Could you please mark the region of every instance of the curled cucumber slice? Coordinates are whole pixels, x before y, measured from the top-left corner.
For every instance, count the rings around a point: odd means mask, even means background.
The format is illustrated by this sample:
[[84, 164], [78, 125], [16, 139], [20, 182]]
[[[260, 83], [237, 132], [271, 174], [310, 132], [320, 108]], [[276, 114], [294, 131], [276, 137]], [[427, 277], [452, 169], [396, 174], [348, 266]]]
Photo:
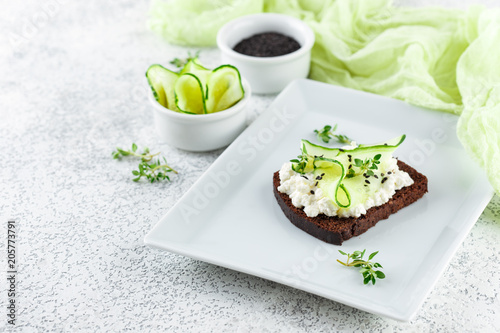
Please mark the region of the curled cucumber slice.
[[189, 73], [195, 75], [200, 81], [205, 92], [205, 98], [206, 96], [206, 90], [207, 82], [212, 72], [213, 71], [206, 68], [199, 63], [197, 58], [191, 58], [182, 69], [179, 74], [181, 75]]
[[174, 92], [172, 88], [179, 76], [179, 74], [175, 72], [169, 70], [162, 66], [158, 64], [154, 64], [149, 67], [146, 73], [146, 76], [155, 98], [161, 105], [171, 110], [178, 111], [175, 101], [175, 97]]
[[181, 70], [180, 73], [181, 75], [187, 73], [197, 74], [200, 72], [206, 72], [210, 73], [211, 71], [200, 64], [197, 58], [190, 58], [188, 61]]
[[174, 85], [175, 102], [178, 109], [182, 112], [192, 114], [206, 114], [205, 95], [203, 90], [203, 86], [199, 78], [195, 75], [191, 73], [186, 73], [179, 76]]
[[207, 99], [206, 101], [207, 113], [213, 113], [228, 109], [244, 97], [244, 90], [242, 85], [240, 73], [236, 67], [229, 65], [223, 65], [213, 70], [208, 79], [207, 86]]

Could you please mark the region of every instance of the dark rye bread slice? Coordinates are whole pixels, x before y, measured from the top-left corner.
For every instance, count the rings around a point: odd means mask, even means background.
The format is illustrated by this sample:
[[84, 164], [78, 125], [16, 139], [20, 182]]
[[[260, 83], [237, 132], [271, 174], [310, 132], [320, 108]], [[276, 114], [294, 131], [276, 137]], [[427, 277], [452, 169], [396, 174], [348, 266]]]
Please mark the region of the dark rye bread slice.
[[287, 194], [279, 192], [277, 189], [280, 184], [279, 172], [274, 172], [273, 179], [274, 194], [281, 208], [285, 215], [294, 225], [313, 236], [325, 242], [337, 245], [341, 245], [343, 241], [359, 235], [365, 232], [379, 221], [387, 218], [392, 214], [418, 200], [428, 191], [427, 186], [427, 177], [416, 171], [415, 169], [403, 162], [398, 160], [398, 166], [400, 170], [407, 172], [414, 182], [411, 186], [408, 186], [396, 191], [395, 195], [384, 205], [370, 208], [367, 213], [357, 218], [353, 217], [347, 218], [336, 217], [331, 217], [321, 214], [315, 217], [308, 217], [302, 209], [293, 206], [290, 198]]

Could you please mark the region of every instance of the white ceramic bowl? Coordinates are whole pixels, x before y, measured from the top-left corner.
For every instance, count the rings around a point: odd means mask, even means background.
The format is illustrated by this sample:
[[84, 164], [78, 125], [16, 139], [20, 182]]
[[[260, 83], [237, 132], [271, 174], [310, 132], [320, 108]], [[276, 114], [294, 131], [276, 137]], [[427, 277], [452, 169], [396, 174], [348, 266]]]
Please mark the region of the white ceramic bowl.
[[148, 95], [153, 108], [155, 125], [157, 133], [162, 141], [180, 149], [196, 152], [210, 151], [224, 147], [230, 144], [246, 127], [246, 107], [251, 95], [251, 90], [247, 81], [242, 79], [243, 86], [245, 93], [243, 99], [230, 108], [225, 110], [210, 114], [194, 115], [177, 112], [166, 108], [156, 101], [152, 93]]
[[[311, 49], [315, 40], [314, 33], [309, 26], [300, 20], [286, 15], [270, 13], [262, 13], [240, 17], [229, 22], [220, 29], [217, 36], [217, 43], [221, 52], [222, 62], [232, 64], [238, 68], [242, 76], [248, 80], [254, 93], [278, 93], [290, 82], [295, 79], [307, 77], [309, 72]], [[277, 32], [294, 38], [302, 47], [296, 51], [285, 55], [273, 57], [255, 57], [242, 54], [233, 50], [237, 43], [256, 34], [265, 32]]]

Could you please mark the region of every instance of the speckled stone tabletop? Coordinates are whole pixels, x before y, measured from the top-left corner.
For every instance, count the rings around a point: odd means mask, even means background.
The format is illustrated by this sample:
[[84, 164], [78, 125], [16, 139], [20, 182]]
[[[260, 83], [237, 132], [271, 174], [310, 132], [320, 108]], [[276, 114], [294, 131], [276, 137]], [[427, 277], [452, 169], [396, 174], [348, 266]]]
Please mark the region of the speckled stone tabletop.
[[[143, 237], [192, 185], [222, 152], [188, 153], [160, 143], [154, 131], [150, 107], [147, 100], [144, 72], [151, 63], [164, 62], [197, 49], [169, 45], [146, 29], [149, 1], [89, 1], [46, 0], [3, 2], [0, 14], [0, 176], [0, 244], [5, 249], [7, 220], [14, 217], [17, 222], [17, 319], [15, 327], [7, 323], [7, 281], [0, 284], [0, 328], [22, 332], [292, 332], [352, 331], [415, 332], [500, 332], [500, 200], [497, 195], [491, 201], [455, 255], [414, 319], [406, 324], [371, 314], [274, 282], [144, 246]], [[171, 183], [133, 183], [130, 177], [134, 162], [113, 160], [109, 154], [116, 146], [127, 147], [133, 142], [161, 151], [181, 173], [173, 177]], [[248, 122], [252, 120], [270, 104], [275, 96], [253, 96], [250, 104]], [[201, 61], [210, 67], [220, 64], [217, 48], [201, 49]], [[411, 5], [439, 4], [454, 5], [454, 1], [430, 1], [405, 1]], [[2, 250], [2, 272], [6, 272], [6, 251]], [[498, 5], [497, 1], [482, 1], [489, 6]], [[461, 6], [478, 1], [461, 1]]]

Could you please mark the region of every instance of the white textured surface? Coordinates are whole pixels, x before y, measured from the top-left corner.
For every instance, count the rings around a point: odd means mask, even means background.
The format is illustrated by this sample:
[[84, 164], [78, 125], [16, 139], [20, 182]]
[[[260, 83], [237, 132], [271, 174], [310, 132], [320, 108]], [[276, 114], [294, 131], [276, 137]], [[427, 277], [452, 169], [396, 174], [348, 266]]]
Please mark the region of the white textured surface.
[[[142, 246], [142, 238], [217, 157], [222, 151], [202, 154], [188, 153], [157, 143], [144, 86], [144, 73], [149, 64], [185, 55], [191, 49], [168, 45], [145, 29], [148, 1], [84, 2], [46, 0], [3, 4], [0, 13], [0, 178], [2, 183], [0, 217], [4, 222], [9, 217], [17, 217], [21, 223], [18, 286], [19, 320], [16, 330], [21, 332], [74, 331], [164, 331], [173, 332], [222, 331], [245, 332], [377, 331], [489, 332], [500, 331], [500, 200], [496, 195], [474, 227], [412, 323], [401, 323], [373, 315], [300, 291], [258, 278]], [[164, 153], [181, 174], [173, 177], [172, 183], [148, 184], [130, 182], [130, 171], [135, 162], [111, 160], [110, 153], [115, 146], [128, 147], [133, 141]], [[273, 96], [258, 96], [251, 101], [250, 121], [272, 101]], [[209, 66], [217, 66], [219, 54], [216, 49], [202, 49], [201, 61]], [[14, 51], [10, 45], [13, 35], [26, 36]], [[407, 1], [413, 4], [454, 4], [450, 1]], [[5, 283], [0, 285], [0, 301], [2, 310], [6, 299]], [[0, 243], [5, 244], [5, 223], [1, 222]], [[4, 312], [0, 309], [0, 329], [6, 326]], [[459, 6], [479, 1], [462, 1]], [[0, 264], [5, 268], [5, 259], [3, 255]], [[490, 6], [498, 3], [485, 0]]]

